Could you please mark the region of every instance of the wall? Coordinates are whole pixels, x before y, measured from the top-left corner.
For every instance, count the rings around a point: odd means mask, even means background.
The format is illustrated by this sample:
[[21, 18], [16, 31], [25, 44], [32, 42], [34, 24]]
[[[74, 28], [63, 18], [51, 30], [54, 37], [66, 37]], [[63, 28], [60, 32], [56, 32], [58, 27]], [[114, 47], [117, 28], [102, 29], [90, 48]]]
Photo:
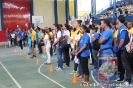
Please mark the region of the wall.
[[2, 2], [3, 6], [3, 10], [4, 24], [4, 29], [8, 29], [7, 28], [10, 30], [15, 30], [17, 27], [18, 24], [19, 26], [20, 27], [23, 29], [24, 29], [28, 28], [24, 25], [26, 24], [30, 25], [31, 24], [30, 13], [30, 0], [23, 0], [25, 1], [21, 0], [3, 0]]
[[54, 0], [48, 0], [50, 1], [44, 0], [33, 0], [34, 5], [33, 3], [34, 9], [34, 16], [44, 16], [44, 23], [43, 24], [39, 24], [39, 28], [40, 26], [42, 29], [42, 25], [44, 27], [48, 26], [46, 27], [52, 27], [52, 23], [53, 25], [55, 21], [54, 20]]
[[58, 8], [58, 23], [61, 24], [65, 24], [66, 22], [66, 18], [65, 5], [65, 1], [59, 1], [57, 0]]

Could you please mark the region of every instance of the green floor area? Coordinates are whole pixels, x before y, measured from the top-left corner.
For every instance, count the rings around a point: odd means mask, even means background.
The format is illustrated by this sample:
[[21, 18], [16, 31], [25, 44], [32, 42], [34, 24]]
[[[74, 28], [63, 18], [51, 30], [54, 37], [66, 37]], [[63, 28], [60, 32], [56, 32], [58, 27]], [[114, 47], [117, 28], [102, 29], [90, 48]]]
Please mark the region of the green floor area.
[[[38, 65], [35, 64], [36, 58], [35, 59], [31, 59], [27, 60], [26, 57], [26, 55], [28, 51], [28, 47], [24, 47], [24, 50], [21, 57], [20, 58], [19, 53], [14, 53], [14, 49], [16, 48], [6, 48], [0, 47], [0, 60], [3, 65], [3, 67], [0, 63], [0, 88], [64, 88], [62, 87], [69, 88], [83, 88], [81, 87], [80, 87], [79, 83], [72, 83], [73, 74], [69, 74], [72, 72], [73, 68], [73, 61], [71, 61], [71, 63], [70, 68], [67, 68], [65, 69], [61, 72], [49, 72], [49, 65], [43, 65], [42, 64], [47, 60], [40, 57], [42, 56], [38, 54], [37, 57], [39, 60], [40, 64]], [[53, 67], [57, 67], [57, 60], [56, 56], [53, 56], [52, 59], [52, 63]], [[93, 84], [95, 83], [90, 74], [90, 83]], [[41, 65], [43, 66], [40, 68], [41, 74], [38, 72], [39, 68]], [[17, 48], [16, 49], [17, 52], [21, 49]], [[91, 88], [101, 88], [99, 87], [92, 87], [91, 85]], [[7, 70], [7, 71], [3, 68], [5, 67]], [[14, 82], [12, 78], [14, 78], [15, 82]], [[90, 69], [93, 67], [89, 66]], [[81, 79], [80, 79], [79, 82], [83, 80]], [[9, 76], [11, 75], [12, 77]], [[9, 75], [8, 73], [9, 71]]]

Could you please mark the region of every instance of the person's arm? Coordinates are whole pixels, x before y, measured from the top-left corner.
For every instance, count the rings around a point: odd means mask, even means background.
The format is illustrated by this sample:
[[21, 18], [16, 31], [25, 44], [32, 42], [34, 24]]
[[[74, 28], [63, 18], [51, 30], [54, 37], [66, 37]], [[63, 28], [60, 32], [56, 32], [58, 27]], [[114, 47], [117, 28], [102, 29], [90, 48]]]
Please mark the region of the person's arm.
[[110, 32], [105, 32], [107, 33], [103, 32], [101, 36], [101, 37], [98, 42], [100, 43], [98, 44], [103, 44], [104, 43], [108, 40], [110, 36]]
[[126, 31], [122, 31], [120, 37], [120, 42], [118, 46], [120, 49], [124, 44], [125, 40], [128, 35], [128, 32]]
[[89, 36], [85, 36], [84, 43], [82, 47], [83, 48], [81, 48], [77, 51], [76, 56], [82, 52], [84, 49], [85, 51], [85, 49], [89, 43], [90, 41], [90, 40]]

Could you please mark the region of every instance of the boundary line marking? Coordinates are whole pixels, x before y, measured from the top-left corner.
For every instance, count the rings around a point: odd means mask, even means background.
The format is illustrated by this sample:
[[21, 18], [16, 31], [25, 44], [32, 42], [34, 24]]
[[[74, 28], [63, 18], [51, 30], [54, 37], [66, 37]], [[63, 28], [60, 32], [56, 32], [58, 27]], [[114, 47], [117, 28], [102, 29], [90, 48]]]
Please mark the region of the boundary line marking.
[[40, 71], [41, 67], [45, 64], [42, 64], [38, 69], [38, 73], [42, 75], [43, 76], [56, 84], [62, 88], [66, 88], [65, 87], [52, 79], [40, 72], [42, 71]]
[[92, 78], [95, 82], [96, 83], [99, 85], [100, 85], [95, 79], [93, 75], [93, 71], [91, 69], [91, 74]]
[[1, 65], [5, 70], [14, 82], [18, 87], [18, 88], [22, 88], [12, 75], [11, 75], [4, 65], [3, 66], [2, 62], [0, 62]]

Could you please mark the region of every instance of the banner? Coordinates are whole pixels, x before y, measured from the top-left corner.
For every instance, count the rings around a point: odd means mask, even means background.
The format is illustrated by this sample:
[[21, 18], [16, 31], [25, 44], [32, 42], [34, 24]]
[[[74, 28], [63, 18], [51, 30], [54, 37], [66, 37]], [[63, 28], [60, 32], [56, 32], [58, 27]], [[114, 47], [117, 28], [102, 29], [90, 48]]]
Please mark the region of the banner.
[[117, 57], [100, 57], [99, 60], [99, 64], [98, 77], [100, 81], [107, 81], [116, 80], [117, 79], [116, 74], [117, 76]]

